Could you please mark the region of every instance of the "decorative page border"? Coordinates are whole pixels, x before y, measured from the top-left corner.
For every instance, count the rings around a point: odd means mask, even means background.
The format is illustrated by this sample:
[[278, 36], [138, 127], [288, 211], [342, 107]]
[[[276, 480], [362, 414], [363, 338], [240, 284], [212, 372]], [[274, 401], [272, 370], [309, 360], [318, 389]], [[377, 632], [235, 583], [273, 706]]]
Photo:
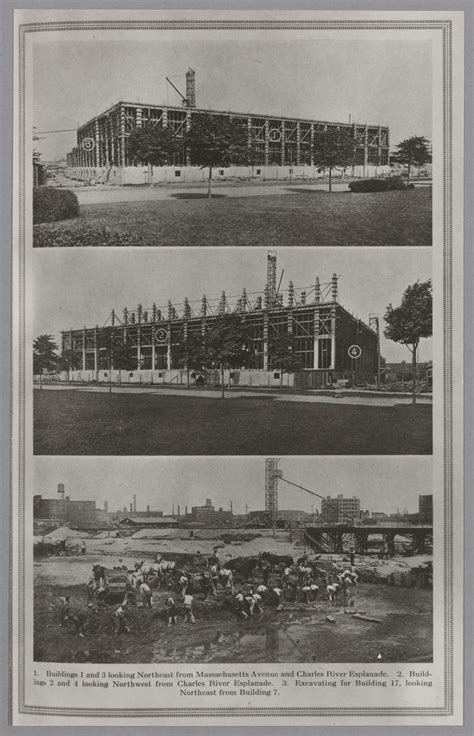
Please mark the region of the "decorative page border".
[[[17, 337], [13, 344], [17, 354], [18, 387], [16, 423], [12, 428], [18, 442], [16, 465], [12, 464], [12, 478], [17, 489], [18, 547], [12, 551], [18, 561], [18, 610], [12, 612], [10, 631], [11, 654], [16, 646], [18, 668], [17, 681], [11, 685], [17, 688], [19, 714], [61, 717], [118, 719], [189, 718], [203, 719], [224, 718], [277, 718], [354, 717], [387, 718], [412, 716], [418, 718], [451, 716], [454, 711], [454, 667], [453, 492], [453, 169], [452, 121], [453, 117], [452, 78], [452, 20], [379, 20], [182, 20], [162, 20], [59, 21], [26, 23], [18, 25], [18, 67], [19, 153], [18, 206], [16, 267], [18, 275], [17, 321], [12, 324]], [[25, 83], [25, 52], [28, 35], [33, 33], [98, 30], [128, 31], [147, 30], [163, 31], [204, 30], [217, 31], [228, 30], [257, 31], [376, 30], [429, 31], [436, 30], [442, 32], [443, 166], [443, 340], [442, 397], [444, 437], [444, 502], [443, 506], [444, 568], [444, 702], [440, 707], [362, 707], [358, 708], [328, 707], [176, 708], [76, 708], [27, 705], [25, 695], [25, 605], [27, 599], [25, 581], [25, 408], [26, 357], [25, 264], [25, 174], [26, 170]], [[13, 616], [17, 632], [16, 643], [12, 635]]]

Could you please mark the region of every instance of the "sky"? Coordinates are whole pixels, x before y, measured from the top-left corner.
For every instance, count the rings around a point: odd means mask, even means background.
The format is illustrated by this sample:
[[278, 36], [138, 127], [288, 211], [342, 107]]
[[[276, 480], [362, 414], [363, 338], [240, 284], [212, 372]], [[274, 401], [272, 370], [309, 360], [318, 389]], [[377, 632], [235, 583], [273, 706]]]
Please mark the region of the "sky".
[[[33, 58], [33, 121], [38, 131], [74, 129], [120, 100], [153, 104], [181, 105], [181, 99], [164, 80], [167, 76], [184, 92], [186, 71], [190, 67], [196, 71], [196, 107], [343, 122], [355, 122], [390, 126], [392, 147], [405, 138], [414, 135], [431, 137], [431, 73], [431, 43], [427, 40], [402, 40], [398, 31], [396, 40], [360, 40], [339, 37], [285, 40], [279, 33], [270, 42], [267, 34], [256, 34], [252, 40], [223, 39], [202, 41], [203, 34], [180, 35], [179, 40], [150, 32], [139, 41], [119, 39], [116, 30], [113, 36], [104, 32], [85, 42], [83, 34], [69, 33], [66, 41], [57, 42], [57, 34], [35, 39]], [[73, 132], [44, 135], [35, 145], [46, 161], [63, 156], [76, 144]]]
[[[152, 510], [161, 510], [171, 515], [173, 502], [176, 514], [179, 503], [183, 514], [185, 505], [204, 505], [206, 498], [210, 498], [215, 506], [228, 510], [232, 499], [234, 514], [245, 513], [246, 503], [249, 510], [264, 509], [265, 458], [252, 456], [243, 458], [197, 457], [138, 458], [124, 457], [54, 457], [33, 457], [35, 485], [32, 494], [40, 494], [47, 498], [57, 498], [57, 483], [64, 483], [66, 494], [73, 500], [95, 500], [100, 509], [106, 500], [110, 511], [121, 510], [133, 501], [133, 494], [137, 494], [137, 511], [145, 511], [148, 504]], [[418, 512], [418, 495], [432, 494], [432, 459], [424, 456], [392, 457], [372, 457], [342, 456], [306, 457], [281, 457], [279, 464], [285, 478], [325, 497], [342, 494], [346, 497], [358, 496], [361, 502], [361, 509], [391, 513], [406, 510], [410, 513]], [[320, 499], [279, 481], [279, 509], [321, 510]]]
[[[26, 313], [32, 315], [32, 335], [52, 334], [60, 345], [60, 331], [105, 325], [113, 308], [121, 318], [123, 308], [135, 309], [140, 302], [144, 309], [150, 309], [154, 302], [165, 310], [169, 298], [176, 307], [187, 296], [193, 308], [199, 310], [201, 297], [219, 298], [223, 289], [230, 302], [232, 296], [241, 296], [243, 286], [249, 295], [253, 292], [262, 292], [266, 281], [267, 250], [258, 248], [186, 249], [146, 248], [33, 249], [27, 297], [32, 301]], [[366, 323], [370, 314], [379, 315], [381, 328], [381, 354], [389, 362], [409, 361], [411, 355], [406, 347], [383, 338], [383, 317], [389, 303], [398, 306], [408, 285], [431, 278], [431, 248], [391, 248], [277, 248], [277, 282], [283, 272], [281, 289], [287, 289], [289, 280], [293, 281], [296, 291], [313, 286], [316, 274], [322, 283], [329, 282], [334, 272], [339, 276], [339, 303]], [[418, 358], [421, 363], [432, 358], [432, 339], [421, 340]]]

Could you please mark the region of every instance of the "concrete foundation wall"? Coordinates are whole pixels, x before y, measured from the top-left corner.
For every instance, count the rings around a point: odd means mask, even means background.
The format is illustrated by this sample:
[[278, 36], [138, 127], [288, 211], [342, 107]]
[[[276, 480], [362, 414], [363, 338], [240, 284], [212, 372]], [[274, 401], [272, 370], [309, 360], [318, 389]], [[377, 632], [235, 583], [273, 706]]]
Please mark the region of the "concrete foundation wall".
[[[323, 178], [324, 174], [314, 166], [260, 166], [238, 166], [213, 169], [213, 181], [253, 180], [258, 181], [302, 181]], [[87, 168], [68, 168], [64, 174], [73, 180], [95, 184], [130, 185], [150, 185], [150, 179], [148, 167], [115, 167]], [[207, 182], [208, 176], [208, 170], [197, 167], [176, 167], [153, 167], [152, 184], [164, 184]], [[368, 178], [378, 176], [387, 176], [390, 172], [390, 166], [377, 166], [369, 165], [365, 167], [356, 166], [346, 172], [346, 179], [348, 175], [358, 178]], [[341, 171], [336, 171], [333, 175], [334, 181], [341, 181]]]

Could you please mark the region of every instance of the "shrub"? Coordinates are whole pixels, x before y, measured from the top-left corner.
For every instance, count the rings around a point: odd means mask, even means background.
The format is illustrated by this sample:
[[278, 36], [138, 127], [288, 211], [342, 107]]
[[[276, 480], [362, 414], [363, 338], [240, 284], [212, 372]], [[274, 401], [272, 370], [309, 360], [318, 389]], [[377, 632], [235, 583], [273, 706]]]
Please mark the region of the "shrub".
[[[386, 179], [387, 185], [388, 190], [402, 190], [407, 189], [407, 183], [401, 178], [403, 177], [395, 176], [394, 177], [390, 177]], [[414, 188], [414, 185], [410, 185], [410, 188]]]
[[71, 228], [44, 224], [42, 225], [36, 225], [33, 229], [33, 247], [93, 247], [116, 246], [120, 247], [131, 246], [142, 246], [147, 245], [143, 237], [137, 234], [129, 232], [124, 233], [111, 231], [101, 230], [88, 226], [77, 228]]
[[407, 186], [400, 177], [391, 177], [384, 179], [366, 179], [355, 181], [349, 183], [349, 188], [352, 192], [359, 193], [406, 189]]
[[75, 218], [79, 216], [79, 204], [76, 195], [71, 191], [44, 186], [33, 189], [33, 220], [34, 224]]

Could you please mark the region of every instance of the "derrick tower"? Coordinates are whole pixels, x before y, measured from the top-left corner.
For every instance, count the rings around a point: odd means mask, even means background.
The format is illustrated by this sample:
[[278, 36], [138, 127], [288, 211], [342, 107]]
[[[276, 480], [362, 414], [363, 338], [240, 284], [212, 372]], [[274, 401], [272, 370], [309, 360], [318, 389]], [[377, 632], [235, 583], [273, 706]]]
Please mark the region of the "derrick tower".
[[279, 458], [267, 458], [265, 464], [265, 510], [270, 519], [273, 527], [275, 525], [278, 508], [278, 479], [282, 477], [282, 471], [278, 467]]

